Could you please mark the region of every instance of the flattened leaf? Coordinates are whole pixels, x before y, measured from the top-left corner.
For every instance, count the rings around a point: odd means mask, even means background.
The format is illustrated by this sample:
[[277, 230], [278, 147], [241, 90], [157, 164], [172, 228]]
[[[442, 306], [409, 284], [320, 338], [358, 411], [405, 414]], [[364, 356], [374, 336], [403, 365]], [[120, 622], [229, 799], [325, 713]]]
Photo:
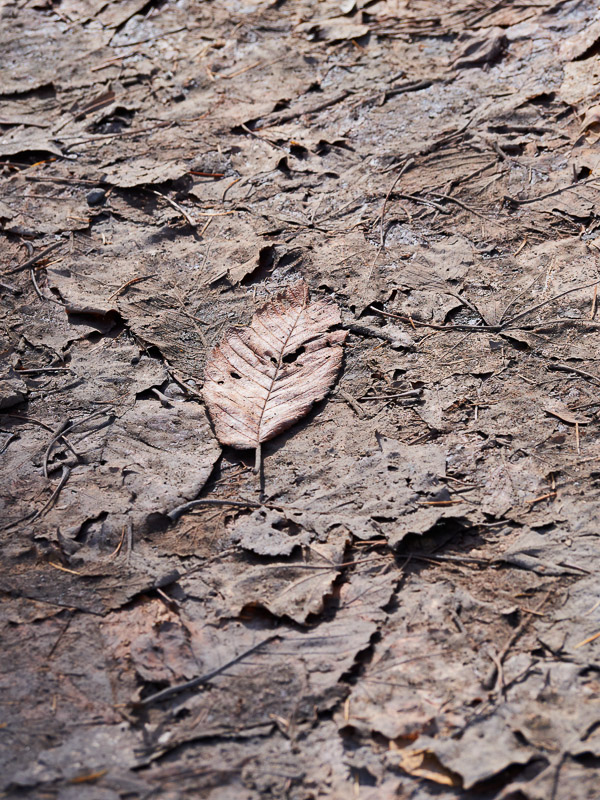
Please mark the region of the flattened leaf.
[[329, 330], [341, 322], [339, 308], [327, 298], [309, 304], [308, 286], [300, 281], [281, 292], [257, 312], [247, 328], [230, 328], [222, 343], [215, 348], [207, 364], [203, 395], [219, 441], [239, 449], [259, 449], [261, 443], [276, 436], [307, 414], [314, 403], [324, 398], [334, 382], [341, 365], [346, 332]]
[[542, 408], [545, 412], [555, 417], [568, 424], [577, 424], [581, 425], [591, 423], [591, 418], [580, 415], [576, 415], [564, 404], [557, 400], [552, 399], [548, 399]]
[[427, 779], [439, 784], [447, 786], [460, 786], [461, 782], [459, 778], [441, 764], [434, 754], [424, 749], [412, 749], [410, 750], [400, 751], [400, 762], [399, 766], [410, 775]]

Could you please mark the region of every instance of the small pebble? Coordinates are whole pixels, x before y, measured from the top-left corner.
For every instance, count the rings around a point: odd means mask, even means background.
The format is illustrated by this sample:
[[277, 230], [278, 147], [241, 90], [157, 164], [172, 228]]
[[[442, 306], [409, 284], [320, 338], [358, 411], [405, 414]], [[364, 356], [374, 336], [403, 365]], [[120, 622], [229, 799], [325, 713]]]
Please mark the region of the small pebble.
[[95, 206], [104, 204], [106, 197], [106, 192], [102, 189], [97, 188], [92, 190], [86, 195], [86, 199], [89, 206]]

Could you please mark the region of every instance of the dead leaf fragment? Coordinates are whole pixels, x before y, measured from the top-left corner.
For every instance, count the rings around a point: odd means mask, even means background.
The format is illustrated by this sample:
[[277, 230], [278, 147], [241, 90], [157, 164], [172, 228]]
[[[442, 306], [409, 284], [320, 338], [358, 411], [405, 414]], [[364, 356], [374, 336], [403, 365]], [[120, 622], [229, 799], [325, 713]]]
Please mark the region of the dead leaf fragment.
[[455, 63], [455, 69], [460, 69], [476, 67], [481, 67], [486, 64], [491, 64], [498, 60], [502, 55], [508, 44], [507, 38], [502, 28], [494, 27], [485, 32], [485, 36], [474, 38], [471, 40]]
[[600, 105], [594, 105], [586, 110], [585, 115], [580, 128], [581, 134], [590, 129], [597, 131], [600, 120]]
[[207, 364], [203, 395], [219, 441], [239, 449], [259, 449], [261, 443], [274, 437], [303, 417], [317, 401], [323, 399], [333, 384], [341, 364], [346, 331], [329, 329], [341, 322], [339, 308], [327, 297], [310, 304], [308, 288], [302, 281], [281, 292], [257, 312], [247, 328], [230, 328], [223, 342], [215, 348]]
[[410, 775], [427, 779], [439, 784], [447, 786], [461, 786], [460, 778], [442, 765], [434, 754], [424, 749], [400, 751], [401, 759], [399, 766]]
[[581, 425], [590, 423], [591, 419], [582, 415], [577, 416], [572, 413], [569, 408], [559, 401], [550, 399], [544, 404], [543, 409], [546, 413], [556, 417], [567, 424], [577, 424]]

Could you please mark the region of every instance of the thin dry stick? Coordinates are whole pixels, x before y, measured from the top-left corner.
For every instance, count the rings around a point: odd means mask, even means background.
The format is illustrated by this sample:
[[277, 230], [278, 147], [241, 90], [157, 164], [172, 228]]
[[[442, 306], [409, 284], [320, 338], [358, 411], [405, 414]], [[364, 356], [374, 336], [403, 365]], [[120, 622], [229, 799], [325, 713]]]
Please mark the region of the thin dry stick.
[[524, 248], [526, 245], [528, 240], [528, 236], [526, 234], [523, 240], [523, 241], [517, 250], [513, 255], [513, 257], [515, 257], [520, 254], [520, 253]]
[[[435, 330], [464, 331], [477, 333], [484, 332], [497, 332], [501, 330], [502, 326], [476, 325], [442, 325], [433, 323], [429, 323], [414, 319], [413, 317], [399, 315], [388, 312], [384, 312], [370, 305], [369, 310], [379, 315], [410, 323], [414, 327], [418, 326], [430, 328]], [[462, 297], [456, 295], [464, 305], [468, 305]]]
[[0, 282], [0, 287], [1, 287], [15, 295], [19, 295], [22, 294], [22, 290], [20, 288], [16, 287], [11, 284], [4, 282]]
[[[453, 330], [458, 331], [481, 332], [489, 331], [494, 332], [499, 332], [514, 327], [513, 323], [549, 304], [571, 293], [595, 286], [600, 283], [600, 279], [596, 279], [594, 282], [569, 289], [521, 312], [506, 320], [502, 324], [493, 326], [487, 325], [439, 325], [432, 323], [428, 323], [417, 320], [413, 320], [413, 318], [382, 311], [370, 305], [370, 310], [380, 315], [407, 322], [423, 327], [428, 327], [437, 330]], [[466, 306], [475, 310], [466, 300], [458, 295], [452, 294]], [[578, 320], [564, 319], [552, 320], [552, 322], [571, 323]], [[586, 320], [581, 320], [584, 322], [590, 323]]]
[[578, 375], [582, 377], [586, 378], [599, 385], [600, 385], [600, 379], [594, 375], [590, 373], [565, 364], [553, 364], [551, 363], [547, 365], [547, 369], [551, 371], [557, 371], [570, 372]]
[[62, 474], [58, 485], [47, 502], [42, 509], [35, 513], [31, 519], [30, 522], [34, 521], [45, 513], [52, 506], [69, 478], [71, 471], [69, 467], [63, 465]]
[[[502, 323], [509, 311], [521, 297], [525, 295], [535, 284], [539, 279], [545, 271], [545, 267], [536, 276], [531, 283], [527, 285], [524, 289], [515, 296], [505, 308], [500, 316], [499, 322]], [[524, 242], [526, 242], [526, 236]]]
[[[366, 282], [367, 287], [370, 282], [373, 272], [377, 264], [380, 255], [385, 246], [384, 227], [385, 214], [388, 202], [393, 190], [402, 176], [413, 163], [414, 165], [414, 159], [411, 158], [403, 165], [399, 173], [390, 188], [384, 200], [380, 218], [380, 244], [374, 259], [370, 267]], [[405, 197], [405, 195], [400, 195], [400, 197]]]
[[408, 199], [421, 204], [429, 206], [434, 208], [442, 214], [447, 215], [449, 212], [444, 206], [431, 200], [421, 197], [416, 194], [400, 194], [400, 192], [397, 196], [402, 199]]
[[445, 199], [450, 202], [454, 203], [465, 210], [487, 221], [493, 221], [478, 211], [459, 200], [449, 195], [436, 193], [431, 193], [437, 198]]
[[510, 636], [496, 659], [492, 659], [493, 663], [490, 668], [482, 684], [484, 688], [489, 689], [493, 687], [496, 680], [499, 676], [498, 665], [502, 665], [503, 662], [510, 649], [523, 633], [528, 625], [533, 614], [540, 611], [550, 595], [548, 592], [534, 610], [526, 610], [527, 617], [515, 630]]
[[121, 286], [114, 292], [110, 295], [108, 299], [109, 301], [120, 294], [126, 289], [131, 286], [137, 283], [157, 276], [157, 273], [149, 275], [139, 276], [128, 281]]
[[596, 279], [595, 281], [587, 284], [571, 288], [560, 293], [547, 300], [540, 303], [510, 318], [503, 323], [502, 328], [512, 325], [515, 321], [522, 318], [546, 305], [551, 303], [573, 292], [595, 286], [600, 283], [600, 279]]
[[260, 508], [262, 504], [254, 501], [246, 501], [226, 500], [204, 498], [191, 501], [175, 508], [167, 513], [167, 517], [174, 523], [184, 513], [188, 510], [202, 506], [229, 506], [237, 508]]
[[339, 388], [337, 394], [345, 400], [355, 412], [360, 419], [365, 419], [365, 414], [363, 410], [355, 399], [347, 392], [341, 388]]
[[277, 633], [266, 638], [260, 642], [219, 667], [204, 675], [174, 686], [165, 689], [153, 694], [134, 704], [134, 706], [144, 708], [150, 705], [186, 691], [193, 689], [207, 682], [254, 653], [273, 641], [277, 639], [285, 638]]
[[190, 226], [195, 227], [197, 223], [193, 220], [187, 212], [178, 204], [166, 195], [163, 194], [155, 190], [151, 190], [153, 194], [163, 199], [183, 216]]
[[[111, 409], [101, 409], [96, 411], [79, 421], [74, 423], [60, 431], [49, 444], [45, 454], [43, 470], [45, 477], [48, 477], [48, 461], [50, 453], [53, 447], [59, 439], [64, 438], [66, 434], [72, 431], [76, 427], [98, 416], [108, 413], [110, 413]], [[65, 443], [78, 459], [78, 454], [73, 449], [65, 440]]]
[[42, 373], [65, 372], [72, 372], [71, 368], [63, 367], [43, 367], [39, 368], [24, 368], [26, 369], [16, 368], [15, 371], [19, 374], [38, 374]]
[[364, 395], [357, 399], [362, 400], [379, 400], [381, 399], [388, 400], [400, 398], [419, 398], [422, 393], [422, 389], [413, 389], [400, 393], [388, 395]]
[[43, 474], [45, 478], [48, 478], [48, 461], [51, 450], [54, 444], [60, 440], [62, 440], [64, 444], [73, 454], [78, 459], [79, 457], [77, 453], [64, 435], [64, 433], [70, 423], [66, 419], [60, 426], [58, 430], [56, 431], [55, 436], [46, 450], [44, 457], [43, 468]]
[[516, 205], [525, 205], [538, 202], [552, 196], [555, 196], [569, 190], [578, 189], [580, 186], [588, 184], [598, 180], [598, 177], [593, 177], [586, 180], [580, 181], [578, 183], [554, 190], [534, 198], [521, 200], [507, 196], [505, 196], [505, 200]]
[[577, 649], [600, 638], [600, 632], [598, 632], [591, 636], [578, 643], [578, 644], [574, 646], [574, 649]]
[[27, 261], [13, 269], [5, 273], [8, 275], [13, 274], [27, 268], [31, 267], [64, 244], [63, 240], [54, 243], [44, 250], [28, 259]]
[[127, 526], [123, 525], [122, 531], [121, 535], [120, 540], [117, 546], [108, 557], [107, 560], [109, 561], [116, 557], [119, 553], [122, 547], [125, 537]]
[[393, 191], [403, 174], [416, 162], [412, 158], [405, 162], [390, 188], [385, 198], [382, 208], [380, 223], [380, 248], [383, 249], [385, 245], [384, 238], [384, 222], [387, 205]]

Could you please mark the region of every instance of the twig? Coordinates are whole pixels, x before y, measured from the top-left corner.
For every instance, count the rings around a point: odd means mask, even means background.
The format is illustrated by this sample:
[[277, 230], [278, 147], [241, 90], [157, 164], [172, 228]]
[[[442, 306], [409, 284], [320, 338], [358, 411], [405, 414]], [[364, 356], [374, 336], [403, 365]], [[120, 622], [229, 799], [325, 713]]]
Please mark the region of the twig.
[[78, 454], [74, 450], [68, 441], [64, 436], [64, 432], [70, 423], [66, 419], [59, 427], [57, 431], [55, 431], [55, 436], [48, 447], [45, 452], [43, 466], [43, 474], [45, 478], [48, 478], [48, 460], [52, 446], [60, 439], [62, 439], [64, 444], [71, 450], [76, 458], [78, 458]]
[[378, 329], [369, 327], [370, 326], [353, 323], [344, 326], [350, 331], [355, 334], [371, 338], [375, 338], [389, 342], [394, 342], [397, 337], [385, 330], [385, 328]]
[[453, 203], [454, 203], [465, 210], [487, 221], [490, 221], [489, 218], [484, 215], [461, 201], [449, 195], [437, 193], [431, 193], [437, 198], [441, 198]]
[[136, 277], [125, 283], [109, 296], [108, 301], [112, 300], [113, 298], [117, 296], [127, 288], [137, 283], [157, 276], [157, 273], [153, 273], [155, 274], [140, 276]]
[[[370, 311], [380, 315], [405, 322], [409, 322], [412, 326], [427, 327], [436, 330], [479, 332], [497, 332], [503, 329], [501, 326], [478, 325], [445, 325], [425, 322], [417, 320], [412, 317], [399, 315], [382, 311], [370, 305]], [[467, 305], [463, 298], [459, 298], [464, 305]]]
[[430, 200], [423, 198], [416, 194], [398, 194], [397, 196], [402, 199], [408, 199], [414, 202], [419, 203], [430, 206], [434, 208], [443, 214], [449, 214], [448, 210], [440, 204]]
[[69, 372], [73, 370], [71, 368], [63, 367], [43, 367], [39, 368], [16, 368], [15, 371], [18, 374], [35, 374], [53, 372]]
[[410, 390], [400, 393], [388, 395], [365, 395], [359, 398], [359, 400], [382, 400], [380, 399], [388, 400], [400, 398], [419, 398], [422, 394], [423, 389], [416, 389]]
[[520, 253], [524, 248], [527, 244], [528, 238], [527, 234], [526, 234], [523, 240], [523, 241], [519, 247], [515, 252], [513, 255], [513, 258], [520, 254]]
[[62, 474], [58, 485], [47, 502], [42, 509], [37, 512], [31, 517], [30, 522], [34, 521], [45, 513], [53, 504], [57, 498], [60, 492], [66, 483], [71, 473], [71, 469], [64, 465], [62, 469]]
[[19, 295], [23, 293], [21, 289], [10, 284], [4, 282], [0, 282], [0, 287], [5, 289], [9, 291], [15, 295]]
[[117, 546], [108, 557], [107, 560], [109, 561], [116, 557], [119, 553], [122, 547], [125, 537], [127, 526], [123, 525], [122, 531], [121, 535], [120, 540]]
[[574, 646], [574, 649], [577, 649], [600, 638], [600, 632], [598, 632], [593, 635], [585, 639]]
[[264, 137], [260, 136], [252, 130], [250, 130], [243, 122], [240, 127], [250, 136], [269, 145], [275, 149], [281, 150], [285, 152], [285, 148], [275, 143]]
[[551, 363], [547, 365], [547, 369], [551, 371], [555, 371], [570, 372], [578, 375], [582, 377], [586, 378], [599, 385], [600, 385], [600, 379], [592, 374], [587, 372], [565, 364], [553, 364]]
[[591, 183], [599, 179], [596, 176], [579, 182], [547, 193], [535, 198], [521, 200], [505, 195], [504, 200], [515, 205], [524, 205], [531, 204], [562, 193], [569, 190], [576, 189], [583, 185]]
[[127, 523], [127, 532], [126, 536], [127, 540], [127, 564], [131, 563], [130, 562], [132, 553], [134, 548], [133, 545], [133, 524], [130, 519]]
[[0, 446], [0, 455], [2, 455], [7, 449], [12, 442], [19, 439], [21, 435], [17, 434], [11, 434], [7, 440], [1, 448]]
[[355, 412], [360, 419], [365, 419], [365, 414], [363, 410], [358, 403], [354, 397], [347, 392], [341, 388], [339, 388], [337, 394], [345, 400], [348, 404]]
[[184, 513], [190, 509], [202, 506], [230, 506], [240, 508], [260, 508], [263, 504], [252, 501], [245, 501], [225, 500], [204, 498], [189, 502], [175, 508], [165, 515], [174, 523]]
[[155, 190], [149, 190], [154, 194], [164, 200], [182, 215], [189, 225], [195, 228], [197, 224], [183, 208], [169, 197]]
[[62, 240], [54, 243], [38, 254], [33, 256], [22, 264], [4, 274], [10, 275], [32, 266], [41, 260], [64, 244]]
[[406, 93], [423, 90], [430, 87], [433, 83], [437, 83], [439, 79], [427, 79], [416, 82], [411, 82], [395, 87], [393, 87], [383, 92], [384, 101], [387, 101], [391, 97]]
[[482, 683], [484, 689], [491, 689], [499, 676], [499, 667], [503, 662], [510, 649], [513, 645], [523, 633], [529, 624], [532, 614], [539, 612], [549, 597], [548, 592], [543, 599], [533, 611], [528, 609], [526, 611], [527, 617], [515, 630], [510, 636], [496, 659], [492, 659], [493, 663]]
[[24, 422], [38, 425], [48, 431], [54, 433], [53, 429], [45, 423], [39, 420], [29, 417], [22, 415], [1, 411], [2, 415], [23, 421]]
[[[437, 562], [442, 562], [471, 564], [489, 567], [492, 563], [489, 559], [480, 559], [473, 557], [466, 557], [446, 555], [434, 555], [436, 554], [424, 555], [414, 553], [410, 554], [410, 558], [423, 561], [436, 563]], [[399, 556], [407, 555], [404, 553], [398, 553]]]
[[266, 638], [260, 642], [219, 667], [206, 674], [180, 684], [175, 685], [155, 693], [133, 704], [136, 708], [144, 708], [178, 694], [195, 688], [209, 681], [249, 656], [253, 654], [268, 644], [277, 639], [281, 640], [285, 638], [277, 633]]
[[[505, 320], [500, 325], [442, 325], [415, 320], [413, 317], [403, 316], [380, 310], [371, 305], [370, 310], [377, 314], [410, 323], [414, 326], [428, 327], [437, 330], [447, 330], [477, 332], [500, 332], [513, 327], [514, 322], [571, 293], [598, 285], [600, 282], [600, 278], [591, 283], [571, 288], [560, 293]], [[448, 293], [473, 310], [477, 310], [470, 303], [459, 295]], [[566, 319], [562, 320], [552, 320], [552, 322], [568, 323], [579, 321], [590, 324], [588, 320], [577, 320]], [[536, 323], [540, 325], [545, 323]]]
[[600, 278], [593, 282], [566, 290], [522, 312], [510, 318], [503, 323], [501, 327], [504, 328], [512, 324], [516, 321], [548, 304], [553, 302], [573, 292], [595, 286], [600, 282]]
[[30, 276], [36, 293], [41, 300], [42, 300], [46, 299], [42, 293], [36, 279], [34, 270], [30, 268]]
[[301, 109], [283, 114], [277, 112], [266, 119], [263, 125], [257, 130], [260, 130], [277, 125], [282, 125], [295, 119], [300, 116], [303, 116], [318, 113], [344, 100], [353, 94], [349, 89], [329, 99], [324, 101], [317, 105], [307, 109]]
[[[45, 454], [43, 470], [44, 472], [44, 476], [47, 477], [48, 473], [47, 469], [48, 465], [48, 458], [53, 447], [59, 439], [64, 438], [66, 434], [72, 431], [76, 427], [96, 417], [107, 413], [111, 413], [112, 409], [99, 409], [86, 417], [74, 423], [60, 431], [55, 436], [48, 446]], [[73, 449], [65, 440], [65, 442], [77, 458], [79, 458], [78, 454]]]
[[413, 158], [411, 158], [405, 162], [396, 178], [392, 184], [385, 198], [382, 208], [380, 223], [380, 248], [384, 248], [385, 244], [384, 239], [384, 221], [387, 205], [390, 197], [394, 189], [402, 176], [415, 162]]

